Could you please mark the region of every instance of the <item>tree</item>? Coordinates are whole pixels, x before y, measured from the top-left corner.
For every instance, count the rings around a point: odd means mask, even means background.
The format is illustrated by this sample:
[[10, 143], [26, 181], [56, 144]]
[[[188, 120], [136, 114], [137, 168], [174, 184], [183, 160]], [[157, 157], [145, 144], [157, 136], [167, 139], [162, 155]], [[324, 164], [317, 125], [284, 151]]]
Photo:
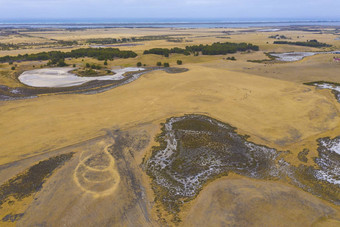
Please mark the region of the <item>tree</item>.
[[59, 59], [58, 63], [57, 64], [58, 67], [62, 67], [67, 66], [67, 65], [64, 60], [65, 59]]
[[162, 66], [162, 63], [161, 62], [157, 62], [157, 66]]
[[141, 61], [140, 63], [139, 61], [137, 64], [137, 67], [141, 67], [142, 65]]
[[170, 67], [170, 64], [168, 63], [164, 63], [164, 67]]
[[86, 67], [89, 68], [90, 68], [90, 64], [88, 63], [86, 63]]
[[183, 61], [182, 63], [182, 60], [177, 60], [177, 64], [180, 65], [182, 65]]
[[104, 61], [104, 62], [105, 67], [106, 66], [108, 65], [107, 60]]
[[13, 66], [12, 65], [11, 70], [15, 70], [15, 67]]
[[73, 64], [73, 67], [76, 67], [76, 64]]

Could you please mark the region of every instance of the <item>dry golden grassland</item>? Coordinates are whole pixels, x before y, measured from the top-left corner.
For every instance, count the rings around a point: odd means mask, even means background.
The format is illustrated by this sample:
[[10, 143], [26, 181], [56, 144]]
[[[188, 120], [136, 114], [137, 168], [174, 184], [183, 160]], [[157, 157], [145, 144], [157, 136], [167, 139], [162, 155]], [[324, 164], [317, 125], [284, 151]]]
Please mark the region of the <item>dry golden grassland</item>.
[[[0, 38], [2, 43], [42, 43], [52, 39], [83, 41], [90, 38], [123, 38], [143, 36], [175, 34], [193, 42], [172, 43], [165, 40], [143, 41], [140, 46], [118, 47], [122, 50], [134, 50], [139, 56], [133, 59], [116, 59], [108, 62], [108, 67], [120, 67], [135, 66], [138, 61], [149, 66], [155, 66], [157, 62], [169, 62], [171, 66], [177, 66], [176, 61], [180, 59], [189, 71], [177, 74], [169, 74], [162, 71], [155, 71], [144, 75], [132, 83], [101, 93], [92, 95], [78, 94], [46, 95], [31, 99], [0, 102], [0, 183], [4, 182], [38, 162], [60, 152], [75, 152], [75, 157], [47, 181], [41, 191], [12, 206], [8, 204], [0, 209], [0, 219], [12, 212], [27, 213], [19, 224], [40, 224], [41, 218], [55, 225], [82, 225], [87, 223], [127, 225], [160, 225], [157, 215], [162, 212], [152, 208], [153, 195], [149, 179], [140, 166], [143, 158], [154, 144], [153, 137], [160, 131], [160, 124], [170, 117], [193, 113], [207, 115], [236, 127], [238, 133], [250, 136], [249, 141], [281, 150], [290, 150], [290, 154], [285, 157], [287, 161], [296, 166], [300, 165], [297, 155], [305, 148], [310, 149], [308, 165], [314, 165], [311, 158], [317, 156], [317, 138], [340, 136], [340, 105], [330, 91], [317, 89], [302, 83], [320, 80], [339, 82], [340, 63], [334, 63], [332, 54], [315, 55], [297, 62], [285, 63], [253, 63], [247, 61], [266, 59], [265, 52], [319, 51], [324, 49], [286, 45], [274, 45], [268, 36], [278, 34], [291, 37], [293, 41], [304, 41], [312, 39], [334, 45], [334, 49], [340, 49], [340, 40], [334, 40], [337, 36], [326, 32], [319, 34], [303, 31], [245, 32], [241, 29], [136, 29], [123, 28], [119, 29], [92, 29], [76, 31], [28, 31], [18, 35]], [[295, 187], [279, 182], [258, 181], [236, 176], [228, 176], [210, 183], [195, 200], [186, 205], [181, 214], [183, 226], [205, 225], [210, 226], [234, 224], [239, 220], [244, 224], [283, 226], [299, 225], [334, 226], [339, 224], [340, 208]], [[107, 146], [113, 143], [115, 139], [107, 139], [107, 131], [117, 130], [131, 130], [144, 131], [152, 138], [149, 145], [137, 152], [124, 162], [118, 157], [108, 159], [114, 170], [111, 174], [113, 185], [107, 196], [96, 196], [86, 191], [107, 192], [103, 189], [82, 189], [75, 179], [77, 170], [85, 158], [97, 152], [107, 152]], [[229, 54], [225, 56], [188, 56], [173, 54], [168, 58], [155, 55], [142, 55], [144, 50], [157, 47], [164, 48], [181, 47], [197, 44], [209, 44], [217, 42], [247, 42], [261, 46], [259, 52]], [[12, 87], [26, 86], [18, 81], [17, 76], [23, 71], [38, 68], [47, 62], [20, 62], [14, 71], [8, 63], [0, 64], [0, 84]], [[145, 189], [145, 202], [128, 211], [130, 193], [132, 179], [123, 177], [124, 173], [117, 170], [130, 171]], [[58, 49], [36, 48], [0, 51], [0, 56], [49, 51]], [[88, 58], [80, 59], [66, 59], [66, 63], [81, 66], [87, 63], [103, 64], [103, 61]], [[124, 210], [130, 219], [122, 219], [118, 216], [110, 217], [110, 221], [103, 222], [106, 213], [112, 213], [113, 208], [115, 213]], [[235, 56], [237, 61], [223, 60], [229, 56]], [[33, 197], [41, 199], [41, 203], [34, 202]], [[230, 39], [216, 38], [221, 36], [230, 37]], [[72, 48], [59, 50], [69, 52]], [[32, 204], [27, 212], [27, 204]], [[232, 33], [221, 33], [227, 30]], [[110, 207], [114, 203], [115, 208]]]

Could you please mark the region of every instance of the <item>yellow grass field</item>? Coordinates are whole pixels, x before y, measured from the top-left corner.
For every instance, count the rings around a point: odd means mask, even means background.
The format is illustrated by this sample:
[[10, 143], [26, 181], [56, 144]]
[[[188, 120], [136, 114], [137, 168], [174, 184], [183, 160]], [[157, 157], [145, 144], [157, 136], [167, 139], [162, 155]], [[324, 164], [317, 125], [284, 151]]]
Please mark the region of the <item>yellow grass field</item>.
[[[3, 221], [1, 225], [33, 226], [45, 221], [49, 226], [83, 226], [89, 223], [103, 225], [113, 224], [124, 226], [158, 226], [163, 224], [159, 219], [160, 212], [169, 225], [174, 225], [164, 211], [155, 209], [151, 181], [140, 165], [145, 155], [149, 154], [152, 146], [157, 144], [153, 139], [167, 118], [189, 114], [203, 114], [236, 127], [239, 134], [250, 136], [249, 141], [283, 151], [291, 151], [284, 158], [295, 167], [303, 163], [296, 157], [305, 147], [310, 150], [307, 165], [315, 166], [312, 158], [318, 156], [317, 139], [325, 137], [333, 138], [340, 135], [340, 105], [329, 90], [320, 90], [302, 83], [322, 80], [340, 83], [340, 63], [333, 62], [333, 54], [315, 55], [296, 62], [254, 63], [247, 61], [267, 59], [265, 52], [318, 51], [323, 49], [286, 45], [275, 45], [268, 36], [278, 34], [291, 37], [293, 42], [313, 39], [333, 45], [334, 50], [340, 50], [340, 40], [334, 40], [336, 36], [327, 32], [319, 34], [304, 31], [246, 32], [241, 29], [229, 29], [230, 34], [221, 33], [227, 29], [93, 29], [77, 31], [26, 31], [24, 36], [0, 37], [0, 43], [42, 43], [52, 39], [83, 41], [90, 38], [119, 38], [175, 34], [193, 42], [172, 43], [165, 40], [145, 41], [138, 46], [118, 47], [122, 50], [132, 50], [140, 55], [134, 59], [116, 59], [109, 62], [109, 67], [122, 67], [135, 66], [138, 61], [149, 66], [155, 66], [158, 61], [169, 62], [171, 66], [187, 68], [187, 72], [172, 74], [161, 71], [153, 71], [142, 76], [134, 82], [95, 95], [77, 94], [42, 95], [37, 98], [0, 102], [0, 182], [3, 183], [40, 161], [64, 153], [75, 152], [74, 157], [50, 177], [44, 184], [41, 190], [21, 201], [14, 198], [14, 205], [7, 204], [0, 207], [0, 219], [10, 213], [19, 212], [24, 214], [23, 218], [13, 223]], [[180, 216], [182, 220], [180, 226], [205, 226], [232, 225], [241, 220], [242, 225], [269, 226], [340, 226], [340, 207], [284, 182], [251, 179], [233, 174], [209, 183], [200, 193], [197, 198], [184, 206]], [[109, 154], [105, 149], [116, 140], [107, 135], [115, 130], [138, 132], [142, 131], [149, 135], [150, 143], [141, 151], [130, 151], [134, 154], [125, 162], [116, 157], [108, 159], [113, 172], [106, 173], [113, 182], [109, 190], [82, 185], [77, 176], [81, 164], [85, 162], [86, 157], [102, 152]], [[174, 54], [167, 58], [155, 55], [142, 55], [144, 50], [157, 47], [163, 48], [182, 47], [195, 44], [210, 44], [214, 42], [244, 42], [260, 45], [260, 52], [230, 54], [226, 56], [187, 56]], [[20, 62], [14, 71], [8, 63], [0, 64], [0, 84], [12, 87], [26, 87], [16, 79], [20, 72], [43, 66], [46, 62]], [[130, 195], [132, 184], [126, 175], [135, 174], [140, 185], [145, 189], [144, 202], [132, 205], [127, 210], [135, 195]], [[48, 47], [0, 51], [0, 56], [56, 50]], [[81, 66], [88, 62], [99, 64], [104, 62], [86, 58], [82, 59], [66, 59], [66, 63]], [[238, 61], [228, 61], [223, 58], [235, 56]], [[183, 66], [176, 66], [177, 60], [183, 60]], [[122, 215], [112, 216], [112, 211]], [[221, 39], [221, 35], [231, 39]], [[74, 47], [60, 51], [70, 51]], [[87, 193], [92, 190], [97, 193]]]

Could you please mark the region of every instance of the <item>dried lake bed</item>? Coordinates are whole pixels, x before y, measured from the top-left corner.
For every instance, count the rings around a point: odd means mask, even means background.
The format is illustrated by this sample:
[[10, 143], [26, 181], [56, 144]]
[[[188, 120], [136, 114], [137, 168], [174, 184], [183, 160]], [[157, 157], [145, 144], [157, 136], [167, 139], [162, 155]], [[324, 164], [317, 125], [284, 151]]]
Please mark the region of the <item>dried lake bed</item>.
[[157, 70], [162, 70], [170, 74], [186, 72], [189, 69], [172, 67], [169, 68], [159, 67], [137, 68], [129, 67], [125, 68], [112, 70], [115, 74], [107, 76], [89, 77], [79, 77], [69, 72], [76, 68], [52, 68], [27, 71], [20, 75], [18, 79], [23, 83], [27, 85], [27, 87], [9, 87], [4, 85], [0, 85], [0, 101], [4, 101], [22, 99], [35, 98], [42, 94], [95, 94], [107, 91], [114, 88], [130, 83], [136, 80], [144, 74]]
[[87, 82], [97, 80], [120, 80], [124, 79], [124, 74], [130, 72], [135, 72], [144, 70], [144, 68], [135, 68], [131, 67], [119, 69], [114, 69], [111, 71], [115, 74], [111, 75], [92, 77], [80, 77], [75, 74], [71, 73], [71, 71], [77, 68], [65, 67], [67, 68], [48, 68], [32, 70], [23, 72], [18, 78], [20, 82], [26, 85], [34, 87], [68, 87], [81, 85]]

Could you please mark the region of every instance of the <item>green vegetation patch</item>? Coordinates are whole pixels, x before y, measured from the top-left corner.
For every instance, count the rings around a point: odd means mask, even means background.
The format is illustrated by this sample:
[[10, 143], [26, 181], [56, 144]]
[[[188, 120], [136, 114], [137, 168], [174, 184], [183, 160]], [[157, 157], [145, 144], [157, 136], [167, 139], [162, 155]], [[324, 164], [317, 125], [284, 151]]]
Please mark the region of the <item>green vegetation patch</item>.
[[333, 46], [325, 43], [318, 42], [317, 40], [308, 40], [310, 41], [302, 42], [301, 41], [299, 42], [280, 41], [274, 41], [274, 44], [284, 44], [293, 45], [302, 46], [315, 47], [319, 48], [320, 47], [329, 47]]
[[110, 70], [104, 69], [91, 69], [93, 68], [88, 69], [84, 68], [86, 69], [77, 69], [70, 72], [73, 73], [81, 77], [93, 77], [102, 76], [111, 75], [115, 74]]
[[9, 214], [2, 218], [2, 221], [5, 222], [15, 222], [17, 221], [24, 216], [24, 213], [14, 214], [10, 213], [12, 214]]
[[144, 54], [151, 54], [162, 55], [166, 57], [170, 54], [175, 53], [187, 55], [193, 54], [195, 55], [199, 55], [196, 53], [201, 53], [204, 55], [223, 55], [231, 53], [235, 53], [239, 51], [250, 51], [248, 50], [258, 51], [259, 47], [255, 45], [251, 44], [243, 43], [232, 43], [228, 42], [222, 43], [218, 42], [210, 45], [202, 45], [204, 44], [198, 45], [188, 46], [184, 49], [180, 48], [174, 48], [170, 49], [164, 48], [155, 48], [148, 50], [144, 51]]
[[6, 202], [9, 198], [9, 197], [13, 197], [17, 200], [22, 200], [22, 199], [30, 196], [41, 189], [43, 184], [48, 177], [52, 174], [54, 170], [61, 166], [67, 161], [71, 159], [74, 153], [67, 153], [69, 154], [64, 154], [41, 161], [37, 164], [31, 167], [23, 173], [19, 174], [0, 186], [0, 206]]
[[271, 62], [277, 59], [276, 58], [276, 57], [271, 55], [270, 53], [264, 53], [268, 58], [269, 59], [255, 60], [247, 60], [248, 62], [257, 63], [264, 63]]
[[70, 52], [53, 51], [47, 52], [42, 52], [34, 54], [28, 54], [13, 56], [8, 56], [0, 57], [0, 62], [26, 61], [36, 61], [49, 60], [57, 62], [61, 59], [70, 58], [76, 58], [91, 57], [100, 60], [112, 59], [117, 58], [133, 58], [137, 56], [136, 52], [130, 51], [122, 51], [117, 48], [82, 48], [80, 49], [73, 50]]
[[309, 153], [309, 150], [307, 149], [302, 150], [304, 151], [299, 152], [298, 157], [298, 159], [302, 162], [306, 163], [308, 162], [308, 158], [307, 157]]

